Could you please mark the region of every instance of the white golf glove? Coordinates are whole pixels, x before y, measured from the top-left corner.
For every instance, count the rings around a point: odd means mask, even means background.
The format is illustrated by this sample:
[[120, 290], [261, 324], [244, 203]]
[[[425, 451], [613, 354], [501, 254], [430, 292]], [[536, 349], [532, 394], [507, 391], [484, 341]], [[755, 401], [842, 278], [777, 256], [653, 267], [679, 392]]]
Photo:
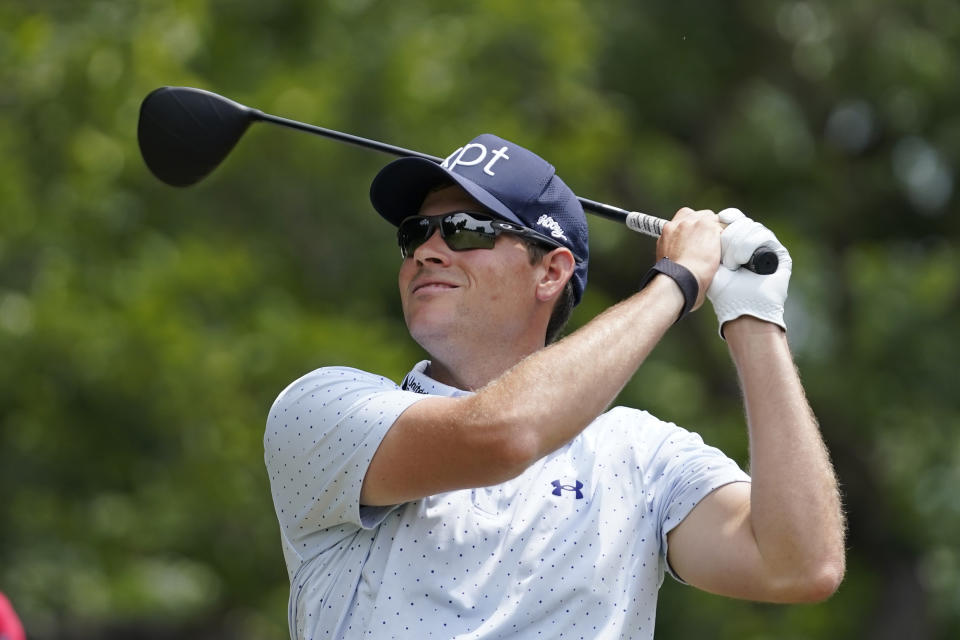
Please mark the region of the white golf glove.
[[[723, 337], [723, 324], [744, 315], [748, 315], [776, 324], [785, 330], [784, 308], [792, 266], [792, 261], [788, 252], [769, 229], [747, 217], [739, 209], [729, 208], [718, 213], [719, 220], [727, 225], [721, 234], [721, 264], [707, 292], [707, 296], [713, 306], [719, 322], [719, 333]], [[760, 275], [739, 267], [748, 261], [755, 251], [762, 246], [775, 251], [780, 264], [774, 274]]]

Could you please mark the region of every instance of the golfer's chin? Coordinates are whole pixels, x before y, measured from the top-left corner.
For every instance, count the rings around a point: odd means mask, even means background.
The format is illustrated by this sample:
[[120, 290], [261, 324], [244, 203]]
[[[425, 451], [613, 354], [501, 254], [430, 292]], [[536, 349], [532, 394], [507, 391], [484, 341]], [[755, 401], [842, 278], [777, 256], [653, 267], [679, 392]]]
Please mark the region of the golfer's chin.
[[404, 310], [404, 316], [408, 331], [414, 340], [429, 353], [433, 353], [435, 348], [458, 336], [460, 327], [456, 320], [456, 314], [450, 309], [442, 309], [435, 305], [411, 305], [413, 306]]

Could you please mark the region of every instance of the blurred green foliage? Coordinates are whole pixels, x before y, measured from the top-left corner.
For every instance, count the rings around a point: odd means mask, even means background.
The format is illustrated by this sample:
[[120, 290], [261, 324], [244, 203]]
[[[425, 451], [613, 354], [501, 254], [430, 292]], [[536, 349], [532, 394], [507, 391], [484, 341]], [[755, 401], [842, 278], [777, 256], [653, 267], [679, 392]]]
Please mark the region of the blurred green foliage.
[[[678, 207], [741, 207], [776, 230], [796, 261], [787, 316], [793, 348], [841, 478], [850, 520], [849, 574], [839, 593], [824, 605], [781, 607], [719, 599], [666, 581], [658, 614], [659, 638], [954, 638], [960, 636], [960, 406], [957, 390], [960, 314], [957, 173], [960, 155], [960, 6], [954, 0], [672, 2], [513, 0], [294, 0], [276, 3], [249, 0], [15, 1], [0, 4], [0, 528], [0, 586], [19, 608], [31, 638], [185, 637], [283, 639], [287, 584], [262, 457], [262, 430], [269, 403], [288, 382], [318, 365], [349, 364], [399, 378], [420, 355], [404, 331], [394, 281], [398, 258], [392, 232], [372, 211], [366, 197], [369, 181], [388, 157], [263, 125], [253, 127], [222, 168], [194, 189], [176, 190], [154, 180], [139, 158], [135, 134], [139, 102], [161, 85], [199, 86], [273, 113], [442, 155], [481, 131], [492, 131], [540, 152], [582, 196], [669, 217]], [[731, 367], [708, 308], [675, 328], [624, 392], [621, 400], [690, 427], [746, 464], [746, 439]], [[654, 255], [651, 240], [593, 218], [590, 286], [574, 327], [630, 292]]]

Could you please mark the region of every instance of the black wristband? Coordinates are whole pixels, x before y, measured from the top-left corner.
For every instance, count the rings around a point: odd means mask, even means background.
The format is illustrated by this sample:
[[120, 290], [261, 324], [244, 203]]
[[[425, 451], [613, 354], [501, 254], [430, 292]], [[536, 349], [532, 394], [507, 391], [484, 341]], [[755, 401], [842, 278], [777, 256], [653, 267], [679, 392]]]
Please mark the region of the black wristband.
[[697, 299], [699, 291], [699, 285], [694, 275], [685, 267], [672, 261], [665, 257], [659, 260], [642, 278], [639, 288], [641, 291], [657, 274], [664, 274], [673, 279], [680, 289], [684, 298], [684, 305], [676, 322], [677, 322], [689, 313]]

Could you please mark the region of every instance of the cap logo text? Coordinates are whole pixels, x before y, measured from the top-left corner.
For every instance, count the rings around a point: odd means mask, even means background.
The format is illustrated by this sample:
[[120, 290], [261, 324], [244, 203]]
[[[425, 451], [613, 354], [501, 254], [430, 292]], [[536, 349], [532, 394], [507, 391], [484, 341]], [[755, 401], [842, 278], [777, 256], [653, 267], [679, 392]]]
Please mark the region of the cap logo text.
[[[440, 166], [451, 171], [457, 166], [472, 166], [477, 165], [484, 161], [488, 154], [488, 150], [483, 144], [475, 143], [469, 143], [455, 151], [442, 162]], [[492, 169], [495, 163], [502, 158], [509, 160], [510, 157], [506, 154], [508, 147], [504, 146], [499, 149], [490, 151], [491, 158], [483, 168], [483, 172], [491, 176], [496, 175]]]
[[547, 215], [542, 215], [537, 219], [537, 224], [546, 228], [551, 232], [550, 234], [552, 237], [566, 241], [568, 240], [564, 234], [562, 227], [551, 217]]

